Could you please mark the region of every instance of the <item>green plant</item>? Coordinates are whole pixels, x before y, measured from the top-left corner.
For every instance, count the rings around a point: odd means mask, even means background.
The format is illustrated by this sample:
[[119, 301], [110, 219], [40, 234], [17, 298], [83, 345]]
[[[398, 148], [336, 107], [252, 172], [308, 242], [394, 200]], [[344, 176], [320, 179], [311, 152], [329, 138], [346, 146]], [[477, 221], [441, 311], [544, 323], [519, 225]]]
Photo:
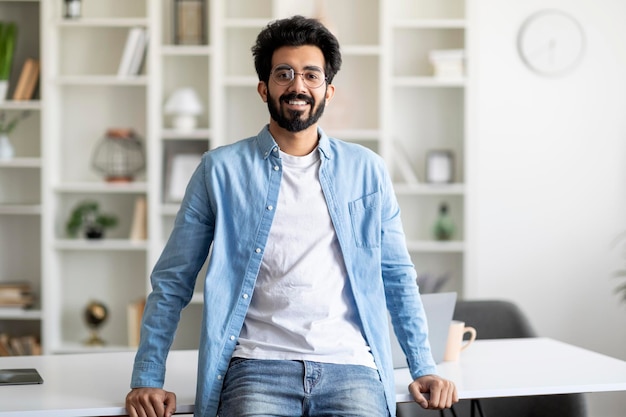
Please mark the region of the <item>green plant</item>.
[[79, 232], [82, 230], [86, 237], [93, 238], [101, 237], [105, 229], [112, 228], [117, 225], [118, 221], [116, 216], [109, 214], [104, 214], [100, 212], [98, 203], [94, 201], [83, 201], [74, 208], [66, 224], [66, 231], [69, 237], [77, 237]]
[[[623, 281], [614, 289], [614, 293], [620, 297], [621, 301], [626, 304], [626, 265], [623, 265], [612, 273], [613, 277]], [[626, 232], [623, 232], [616, 237], [612, 244], [612, 249], [616, 249], [620, 251], [620, 256], [622, 261], [626, 260]]]
[[15, 23], [4, 23], [0, 22], [0, 80], [8, 80], [10, 76], [17, 34], [17, 27]]
[[6, 112], [0, 112], [0, 133], [9, 134], [13, 131], [16, 126], [17, 126], [18, 122], [27, 117], [30, 113], [30, 111], [26, 110], [17, 115], [10, 120], [7, 121]]

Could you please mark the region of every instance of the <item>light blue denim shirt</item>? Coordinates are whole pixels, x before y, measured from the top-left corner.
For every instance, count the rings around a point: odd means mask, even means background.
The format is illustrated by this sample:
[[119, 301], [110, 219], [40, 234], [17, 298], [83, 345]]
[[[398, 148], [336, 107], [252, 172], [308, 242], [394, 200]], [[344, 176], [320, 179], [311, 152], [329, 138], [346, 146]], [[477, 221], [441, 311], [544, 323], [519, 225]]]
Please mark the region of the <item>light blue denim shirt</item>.
[[[130, 387], [163, 387], [166, 372], [165, 364], [182, 309], [189, 303], [194, 291], [196, 276], [212, 248], [204, 285], [204, 304], [200, 343], [195, 416], [211, 417], [216, 415], [223, 380], [250, 302], [276, 208], [282, 173], [282, 166], [277, 146], [266, 125], [257, 136], [207, 152], [190, 180], [170, 238], [152, 273], [151, 280], [153, 289], [148, 298]], [[356, 308], [364, 336], [370, 347], [384, 387], [390, 414], [395, 415], [395, 392], [387, 316], [389, 309], [396, 334], [407, 356], [413, 378], [437, 372], [427, 339], [427, 325], [416, 282], [416, 274], [407, 250], [397, 202], [391, 181], [382, 158], [365, 147], [330, 138], [319, 128], [321, 163], [319, 175], [321, 185], [344, 258]]]

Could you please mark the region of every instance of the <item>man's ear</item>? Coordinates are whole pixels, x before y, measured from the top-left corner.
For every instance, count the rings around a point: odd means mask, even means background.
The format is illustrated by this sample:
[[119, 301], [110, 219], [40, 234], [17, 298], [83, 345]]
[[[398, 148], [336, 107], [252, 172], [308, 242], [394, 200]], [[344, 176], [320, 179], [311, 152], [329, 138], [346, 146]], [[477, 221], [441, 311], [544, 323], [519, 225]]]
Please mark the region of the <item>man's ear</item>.
[[261, 81], [259, 81], [257, 87], [258, 94], [259, 94], [263, 101], [263, 102], [267, 103], [267, 86], [265, 82]]
[[335, 88], [334, 84], [327, 84], [325, 99], [327, 105], [330, 102], [333, 97], [335, 93]]

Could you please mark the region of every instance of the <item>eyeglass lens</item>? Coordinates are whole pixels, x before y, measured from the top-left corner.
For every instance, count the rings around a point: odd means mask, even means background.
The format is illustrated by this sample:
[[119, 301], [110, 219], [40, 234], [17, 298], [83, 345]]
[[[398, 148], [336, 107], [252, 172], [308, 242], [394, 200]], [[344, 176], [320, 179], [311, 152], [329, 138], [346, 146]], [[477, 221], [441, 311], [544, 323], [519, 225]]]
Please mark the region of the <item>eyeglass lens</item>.
[[325, 81], [325, 77], [323, 71], [318, 68], [309, 68], [299, 73], [289, 66], [278, 66], [271, 72], [272, 79], [279, 85], [287, 85], [293, 82], [296, 75], [300, 75], [302, 78], [305, 85], [312, 88], [316, 88], [322, 85]]

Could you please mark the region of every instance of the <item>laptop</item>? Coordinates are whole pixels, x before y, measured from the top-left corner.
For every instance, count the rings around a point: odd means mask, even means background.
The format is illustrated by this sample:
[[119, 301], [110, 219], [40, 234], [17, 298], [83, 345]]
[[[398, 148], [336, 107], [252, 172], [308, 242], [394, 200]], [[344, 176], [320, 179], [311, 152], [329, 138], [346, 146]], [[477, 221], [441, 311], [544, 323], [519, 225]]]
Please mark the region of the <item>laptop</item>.
[[[457, 292], [447, 292], [443, 293], [422, 294], [421, 297], [427, 319], [429, 331], [429, 340], [433, 357], [436, 363], [441, 363], [444, 356], [450, 324], [453, 317], [457, 296]], [[407, 363], [406, 358], [394, 333], [390, 317], [389, 318], [389, 329], [392, 352], [393, 368], [407, 368]]]

